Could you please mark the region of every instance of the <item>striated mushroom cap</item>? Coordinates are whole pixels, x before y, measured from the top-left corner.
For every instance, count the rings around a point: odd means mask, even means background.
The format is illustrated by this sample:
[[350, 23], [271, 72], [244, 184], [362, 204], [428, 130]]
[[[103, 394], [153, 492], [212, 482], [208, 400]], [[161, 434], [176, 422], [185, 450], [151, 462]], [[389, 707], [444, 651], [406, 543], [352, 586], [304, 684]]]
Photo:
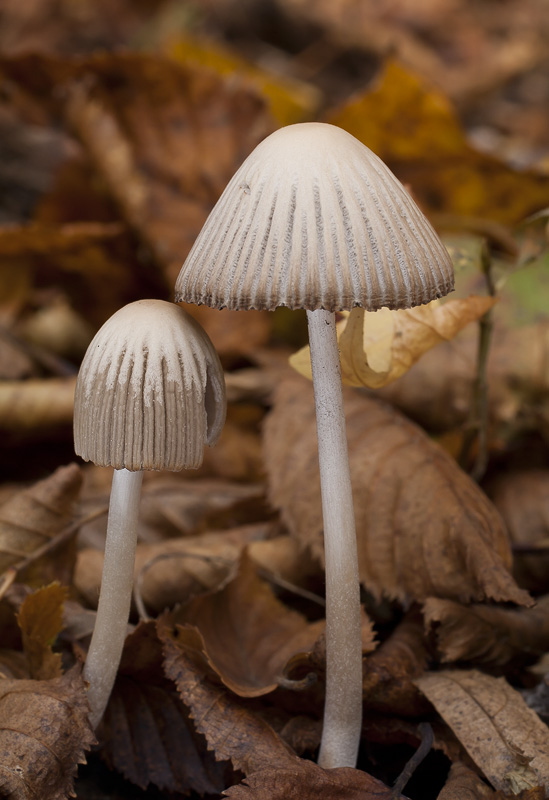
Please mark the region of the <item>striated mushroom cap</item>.
[[214, 445], [219, 436], [225, 420], [226, 406], [224, 375], [218, 356], [207, 334], [189, 314], [173, 303], [157, 300], [140, 300], [118, 310], [100, 329], [89, 346], [79, 372], [75, 393], [74, 426], [75, 452], [85, 460], [100, 465], [131, 470], [152, 469], [180, 470], [184, 468], [197, 468], [202, 464], [204, 444]]
[[395, 310], [426, 303], [453, 290], [453, 267], [448, 254], [429, 222], [387, 166], [371, 151], [343, 129], [323, 123], [302, 123], [280, 129], [260, 143], [232, 178], [206, 222], [176, 281], [176, 300], [231, 309], [272, 309], [281, 305], [293, 308], [345, 310], [358, 305], [372, 311], [385, 306]]

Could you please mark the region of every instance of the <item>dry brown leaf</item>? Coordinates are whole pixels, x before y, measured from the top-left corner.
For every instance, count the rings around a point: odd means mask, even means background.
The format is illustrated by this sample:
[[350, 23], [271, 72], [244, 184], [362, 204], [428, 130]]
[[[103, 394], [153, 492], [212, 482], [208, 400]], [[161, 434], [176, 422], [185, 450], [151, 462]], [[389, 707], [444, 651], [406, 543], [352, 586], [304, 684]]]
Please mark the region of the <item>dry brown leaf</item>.
[[[549, 430], [549, 413], [548, 409], [549, 383], [546, 365], [549, 351], [549, 324], [545, 323], [496, 332], [489, 355], [487, 378], [489, 389], [488, 395], [490, 423], [501, 426], [513, 424], [516, 429], [537, 427], [546, 435]], [[397, 382], [379, 390], [380, 396], [388, 400], [429, 430], [438, 431], [455, 428], [466, 420], [470, 409], [476, 367], [477, 337], [467, 337], [441, 344], [426, 354], [404, 375]]]
[[384, 711], [392, 714], [417, 716], [425, 710], [426, 702], [412, 680], [423, 674], [428, 662], [428, 658], [422, 616], [416, 611], [410, 611], [380, 645], [375, 652], [366, 659], [364, 669], [363, 688], [365, 708]]
[[0, 680], [0, 750], [2, 765], [0, 776], [0, 794], [15, 800], [34, 800], [41, 797], [50, 800], [63, 800], [74, 795], [72, 787], [78, 764], [85, 763], [84, 753], [96, 742], [88, 720], [89, 709], [84, 682], [76, 666], [62, 677], [46, 681], [22, 680]]
[[469, 671], [448, 670], [437, 673], [428, 673], [416, 680], [417, 685], [435, 707], [446, 723], [450, 726], [477, 766], [496, 789], [517, 794], [521, 790], [541, 786], [549, 787], [549, 731], [534, 711], [528, 708], [521, 695], [502, 678], [495, 678], [473, 670]]
[[244, 553], [235, 576], [220, 589], [195, 598], [175, 612], [172, 618], [172, 624], [194, 629], [200, 638], [203, 657], [226, 686], [240, 697], [258, 697], [276, 690], [285, 673], [288, 662], [298, 654], [312, 652], [318, 639], [325, 632], [325, 620], [309, 623], [303, 615], [291, 610], [278, 600], [267, 583], [260, 579], [249, 556]]
[[26, 597], [19, 609], [17, 620], [22, 633], [23, 648], [28, 661], [30, 673], [29, 677], [36, 680], [47, 680], [62, 676], [61, 654], [53, 652], [52, 647], [63, 626], [63, 616], [64, 604], [68, 594], [68, 588], [60, 586], [57, 582], [46, 587], [39, 589]]
[[[531, 601], [527, 593], [518, 588], [510, 575], [511, 555], [503, 524], [497, 512], [477, 486], [440, 447], [435, 444], [416, 426], [379, 400], [347, 390], [345, 398], [351, 477], [354, 488], [360, 579], [371, 592], [399, 599], [435, 596], [465, 601], [490, 599], [528, 605]], [[311, 386], [301, 378], [289, 378], [281, 384], [265, 428], [265, 457], [270, 485], [270, 496], [292, 534], [321, 561], [323, 557], [322, 524], [314, 405]]]
[[219, 760], [231, 760], [235, 769], [240, 769], [246, 774], [271, 767], [276, 769], [293, 768], [298, 758], [271, 727], [241, 699], [236, 697], [217, 682], [211, 671], [205, 663], [201, 653], [202, 643], [196, 631], [173, 626], [171, 613], [166, 613], [157, 620], [157, 630], [164, 647], [166, 675], [174, 681], [184, 703], [188, 707], [197, 730], [205, 736], [209, 746]]
[[64, 467], [59, 467], [51, 476], [16, 494], [0, 507], [0, 572], [4, 571], [11, 565], [15, 564], [55, 537], [70, 520], [74, 504], [78, 495], [82, 481], [80, 469], [75, 463]]
[[32, 438], [34, 442], [42, 438], [53, 438], [58, 435], [60, 429], [67, 429], [72, 425], [75, 379], [71, 378], [34, 379], [19, 381], [0, 381], [0, 431], [5, 441], [18, 442], [26, 438]]
[[[549, 590], [549, 551], [543, 550], [549, 543], [549, 471], [540, 469], [527, 469], [523, 471], [510, 471], [499, 476], [489, 483], [486, 490], [503, 517], [512, 543], [515, 549], [513, 571], [519, 585], [533, 592], [545, 592]], [[531, 555], [520, 551], [525, 546], [539, 546], [539, 551]]]
[[210, 70], [143, 53], [120, 52], [100, 54], [85, 60], [66, 60], [33, 56], [3, 61], [0, 70], [20, 89], [31, 95], [40, 108], [56, 105], [79, 138], [119, 205], [126, 220], [150, 248], [159, 264], [165, 267], [169, 284], [173, 282], [208, 213], [236, 168], [252, 150], [275, 127], [264, 99], [248, 85], [220, 78]]
[[[405, 373], [426, 352], [440, 343], [451, 339], [470, 322], [477, 320], [496, 303], [493, 297], [472, 296], [464, 299], [449, 300], [443, 304], [436, 301], [415, 308], [393, 311], [383, 308], [375, 312], [369, 312], [357, 307], [350, 312], [344, 312], [344, 319], [338, 325], [338, 339], [343, 383], [352, 386], [365, 386], [376, 389], [391, 383]], [[300, 373], [311, 379], [310, 354], [308, 345], [290, 358], [290, 364]]]
[[[137, 547], [134, 574], [140, 595], [146, 607], [156, 612], [186, 601], [195, 595], [217, 587], [226, 578], [246, 544], [270, 534], [271, 528], [267, 523], [261, 523], [218, 532], [204, 533], [198, 536], [169, 540], [150, 545], [140, 543]], [[92, 608], [97, 606], [104, 559], [103, 551], [86, 549], [78, 554], [75, 572], [74, 585]]]
[[395, 173], [402, 182], [410, 185], [420, 204], [427, 212], [438, 213], [443, 212], [487, 218], [507, 223], [519, 222], [529, 214], [549, 205], [549, 176], [532, 171], [518, 171], [498, 159], [476, 150], [469, 142], [450, 103], [443, 94], [395, 61], [389, 61], [372, 90], [353, 98], [345, 105], [330, 113], [326, 121], [344, 128], [373, 150]]
[[531, 661], [549, 650], [549, 595], [537, 599], [535, 607], [527, 609], [510, 609], [485, 605], [463, 606], [452, 601], [428, 598], [423, 606], [426, 624], [436, 627], [438, 645], [443, 661], [469, 661], [501, 667], [515, 660]]
[[325, 770], [312, 762], [296, 759], [294, 765], [287, 767], [265, 769], [248, 776], [243, 784], [225, 790], [224, 795], [232, 800], [318, 800], [380, 800], [401, 800], [403, 796], [394, 792], [380, 781], [367, 773], [360, 770], [348, 768], [340, 768]]
[[201, 735], [197, 733], [173, 685], [163, 674], [162, 661], [162, 646], [156, 634], [154, 623], [141, 623], [126, 640], [115, 686], [101, 727], [105, 738], [103, 754], [110, 766], [118, 770], [129, 780], [144, 790], [151, 783], [168, 792], [208, 794], [218, 794], [225, 784], [226, 765], [217, 763], [212, 753], [207, 752], [206, 743]]
[[478, 774], [461, 762], [455, 762], [451, 766], [447, 779], [443, 788], [437, 797], [437, 800], [479, 800], [493, 798], [494, 792], [482, 780]]

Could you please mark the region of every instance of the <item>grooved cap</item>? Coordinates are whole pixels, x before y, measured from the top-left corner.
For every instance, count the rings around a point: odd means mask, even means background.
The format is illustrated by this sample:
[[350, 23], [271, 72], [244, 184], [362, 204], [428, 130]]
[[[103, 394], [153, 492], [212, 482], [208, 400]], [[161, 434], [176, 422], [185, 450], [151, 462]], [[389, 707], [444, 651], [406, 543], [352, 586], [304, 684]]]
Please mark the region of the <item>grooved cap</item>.
[[100, 329], [89, 346], [79, 372], [75, 393], [74, 426], [75, 452], [85, 460], [100, 465], [131, 470], [152, 469], [178, 470], [199, 467], [202, 462], [204, 444], [214, 445], [225, 421], [226, 407], [224, 375], [218, 356], [207, 334], [189, 314], [175, 304], [158, 300], [140, 300], [118, 310]]
[[205, 223], [176, 281], [176, 299], [189, 302], [233, 309], [273, 309], [281, 305], [293, 308], [344, 310], [358, 305], [372, 311], [384, 306], [395, 309], [423, 304], [452, 290], [454, 281], [452, 261], [434, 230], [395, 176], [375, 154], [343, 129], [323, 123], [303, 123], [282, 128], [267, 138], [254, 150], [233, 177]]

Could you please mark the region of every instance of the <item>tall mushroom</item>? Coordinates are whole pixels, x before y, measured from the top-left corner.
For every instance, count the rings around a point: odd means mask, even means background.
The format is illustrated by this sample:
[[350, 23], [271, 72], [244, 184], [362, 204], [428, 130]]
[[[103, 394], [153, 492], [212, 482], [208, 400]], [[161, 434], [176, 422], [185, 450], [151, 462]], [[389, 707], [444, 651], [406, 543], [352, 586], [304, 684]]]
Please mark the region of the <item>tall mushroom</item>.
[[204, 330], [180, 306], [160, 300], [143, 300], [129, 304], [118, 311], [104, 324], [90, 344], [79, 371], [75, 395], [74, 422], [75, 452], [85, 460], [115, 468], [110, 501], [103, 572], [96, 622], [83, 674], [89, 683], [90, 720], [95, 728], [101, 719], [114, 683], [125, 638], [130, 607], [137, 534], [138, 509], [143, 470], [177, 470], [197, 468], [202, 464], [204, 444], [215, 445], [223, 426], [226, 410], [224, 375], [216, 351]]
[[220, 308], [272, 310], [278, 306], [307, 309], [317, 422], [325, 550], [327, 678], [324, 723], [319, 762], [324, 767], [355, 766], [361, 729], [362, 679], [359, 585], [355, 530], [334, 312], [360, 306], [369, 310], [405, 308], [424, 303], [453, 290], [453, 271], [451, 259], [429, 223], [393, 174], [372, 152], [344, 130], [322, 123], [303, 123], [280, 129], [262, 142], [235, 173], [203, 227], [176, 281], [176, 299]]

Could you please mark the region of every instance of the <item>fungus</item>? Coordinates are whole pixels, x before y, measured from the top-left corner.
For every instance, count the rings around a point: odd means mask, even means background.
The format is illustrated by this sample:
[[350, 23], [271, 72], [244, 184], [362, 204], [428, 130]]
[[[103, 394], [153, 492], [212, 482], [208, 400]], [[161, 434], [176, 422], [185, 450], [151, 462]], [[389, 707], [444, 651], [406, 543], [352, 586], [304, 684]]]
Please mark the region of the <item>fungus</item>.
[[198, 468], [202, 464], [204, 444], [215, 445], [223, 427], [226, 410], [224, 375], [216, 351], [204, 330], [179, 305], [159, 300], [142, 300], [130, 304], [117, 311], [102, 327], [89, 345], [78, 375], [75, 395], [74, 424], [75, 452], [87, 461], [115, 468], [110, 499], [103, 573], [96, 622], [83, 674], [89, 683], [90, 721], [95, 728], [101, 719], [114, 683], [125, 639], [130, 608], [137, 533], [138, 509], [143, 470], [177, 470]]
[[319, 764], [324, 767], [355, 766], [360, 736], [362, 709], [362, 670], [359, 580], [355, 530], [334, 312], [360, 306], [369, 310], [406, 308], [428, 302], [453, 290], [453, 270], [450, 258], [428, 221], [386, 165], [367, 148], [344, 130], [323, 123], [303, 123], [282, 128], [260, 143], [231, 179], [200, 233], [176, 281], [176, 299], [220, 308], [272, 310], [279, 306], [307, 309], [317, 424], [325, 551], [326, 589], [326, 640], [327, 662], [325, 711]]

